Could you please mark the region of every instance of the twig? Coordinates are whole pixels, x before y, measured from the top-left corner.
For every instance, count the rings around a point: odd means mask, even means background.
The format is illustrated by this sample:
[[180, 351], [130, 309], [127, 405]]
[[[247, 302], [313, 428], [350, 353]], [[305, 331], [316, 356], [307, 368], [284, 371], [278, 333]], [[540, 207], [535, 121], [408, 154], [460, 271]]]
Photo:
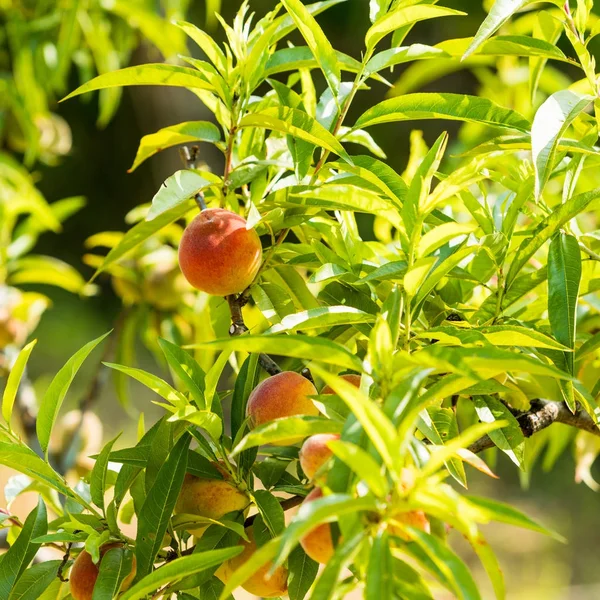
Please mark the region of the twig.
[[[600, 430], [592, 418], [584, 410], [578, 410], [574, 415], [564, 402], [541, 400], [532, 401], [531, 410], [518, 416], [517, 420], [525, 437], [530, 437], [555, 423], [560, 423], [571, 426], [600, 437]], [[468, 448], [471, 452], [478, 453], [495, 446], [494, 442], [486, 435], [477, 441]]]
[[[196, 169], [199, 155], [199, 146], [191, 146], [191, 150], [188, 146], [185, 146], [180, 149], [180, 156], [187, 169]], [[206, 210], [207, 206], [205, 201], [203, 192], [200, 191], [195, 194], [194, 199], [196, 203], [201, 211]]]
[[57, 575], [61, 582], [68, 582], [68, 579], [63, 576], [63, 571], [69, 561], [71, 548], [72, 548], [72, 542], [69, 542], [66, 548], [66, 550], [58, 569]]
[[[248, 301], [241, 295], [231, 295], [227, 297], [230, 310], [232, 323], [229, 332], [230, 336], [238, 336], [247, 333], [248, 329], [243, 319], [242, 308]], [[272, 358], [262, 352], [259, 356], [259, 363], [264, 370], [271, 375], [275, 375], [283, 371]]]

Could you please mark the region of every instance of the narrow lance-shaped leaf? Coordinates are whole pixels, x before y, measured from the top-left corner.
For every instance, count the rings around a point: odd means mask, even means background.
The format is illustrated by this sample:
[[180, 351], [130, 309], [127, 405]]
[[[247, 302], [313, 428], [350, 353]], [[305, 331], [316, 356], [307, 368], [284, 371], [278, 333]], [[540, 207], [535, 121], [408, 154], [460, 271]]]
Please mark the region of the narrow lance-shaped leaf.
[[280, 106], [263, 109], [259, 112], [247, 114], [240, 122], [239, 127], [260, 127], [291, 135], [323, 148], [341, 157], [351, 163], [351, 159], [338, 140], [316, 120], [306, 113], [298, 109]]
[[136, 156], [132, 165], [128, 172], [132, 172], [144, 161], [155, 154], [165, 149], [179, 144], [202, 141], [206, 142], [215, 143], [219, 142], [221, 138], [219, 129], [212, 123], [205, 121], [193, 121], [182, 123], [161, 129], [154, 133], [142, 137]]
[[[562, 344], [574, 351], [576, 325], [576, 311], [582, 272], [581, 252], [577, 239], [560, 231], [550, 244], [548, 259], [548, 314], [553, 335]], [[564, 352], [565, 360], [570, 373], [573, 374], [574, 364], [574, 352]]]
[[152, 571], [155, 558], [162, 545], [167, 526], [174, 509], [186, 472], [190, 435], [186, 432], [177, 442], [166, 461], [160, 469], [153, 485], [150, 489], [140, 510], [136, 543], [136, 552], [138, 577], [143, 577]]
[[288, 560], [289, 579], [288, 580], [288, 593], [290, 600], [303, 600], [308, 592], [317, 576], [319, 568], [318, 563], [311, 559], [299, 545], [292, 552]]
[[104, 498], [106, 483], [107, 471], [110, 453], [114, 444], [118, 438], [118, 436], [106, 444], [100, 453], [95, 463], [90, 476], [90, 494], [93, 502], [104, 511]]
[[487, 17], [482, 24], [469, 47], [463, 56], [463, 60], [467, 58], [472, 54], [490, 37], [515, 13], [533, 0], [496, 0], [492, 8]]
[[336, 54], [330, 42], [316, 21], [307, 8], [300, 0], [282, 0], [282, 4], [291, 16], [322, 70], [334, 97], [338, 96], [340, 81], [341, 77]]
[[37, 506], [28, 516], [18, 537], [3, 557], [0, 563], [0, 599], [4, 600], [8, 598], [14, 584], [19, 578], [40, 548], [41, 544], [32, 542], [33, 540], [47, 533], [47, 514], [46, 507], [40, 494]]
[[97, 90], [117, 87], [137, 85], [152, 85], [171, 86], [209, 90], [214, 88], [195, 70], [190, 68], [167, 64], [147, 64], [134, 66], [103, 74], [89, 81], [72, 92], [61, 101], [66, 100], [78, 95]]
[[367, 52], [372, 51], [379, 41], [388, 34], [400, 28], [425, 20], [447, 16], [462, 16], [467, 13], [439, 6], [419, 4], [414, 6], [402, 6], [400, 3], [396, 8], [392, 9], [389, 13], [377, 20], [369, 29], [366, 34], [365, 41]]
[[367, 127], [377, 124], [409, 120], [444, 119], [464, 121], [528, 132], [530, 127], [529, 121], [517, 112], [501, 106], [486, 98], [481, 98], [473, 96], [447, 93], [415, 93], [387, 99], [364, 112], [354, 126], [354, 129]]
[[12, 411], [20, 383], [28, 360], [33, 348], [38, 340], [33, 340], [20, 351], [10, 371], [2, 399], [2, 415], [4, 419], [10, 427]]
[[117, 597], [120, 589], [124, 580], [131, 572], [133, 564], [133, 551], [128, 548], [122, 548], [116, 547], [110, 549], [102, 558], [99, 567], [98, 577], [94, 586], [92, 600], [111, 600]]
[[145, 576], [132, 587], [120, 596], [120, 600], [140, 600], [163, 586], [221, 564], [241, 553], [243, 546], [232, 547], [195, 553], [191, 555], [178, 558], [165, 564], [153, 572]]
[[574, 120], [594, 99], [589, 96], [583, 96], [568, 90], [561, 90], [548, 98], [537, 111], [532, 125], [531, 136], [532, 155], [535, 169], [535, 197], [539, 198], [554, 168], [554, 161], [559, 142], [569, 126]]
[[39, 600], [43, 598], [44, 593], [57, 576], [58, 569], [62, 561], [60, 560], [52, 560], [35, 564], [25, 571], [13, 587], [7, 600]]
[[41, 403], [36, 423], [36, 430], [39, 442], [43, 451], [47, 453], [51, 432], [65, 396], [74, 378], [84, 361], [99, 343], [103, 341], [111, 332], [107, 333], [90, 342], [74, 354], [60, 370], [51, 382]]

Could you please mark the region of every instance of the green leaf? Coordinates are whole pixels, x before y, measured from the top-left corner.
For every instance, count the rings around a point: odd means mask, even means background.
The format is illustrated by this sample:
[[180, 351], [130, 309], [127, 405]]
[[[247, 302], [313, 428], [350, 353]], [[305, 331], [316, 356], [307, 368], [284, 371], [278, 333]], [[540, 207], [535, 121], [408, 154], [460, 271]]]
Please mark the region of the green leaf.
[[94, 464], [90, 477], [90, 495], [93, 502], [104, 511], [104, 498], [109, 458], [113, 446], [119, 436], [118, 436], [106, 444], [100, 453]]
[[583, 96], [568, 90], [562, 90], [555, 93], [546, 100], [537, 111], [532, 124], [531, 135], [532, 156], [534, 163], [536, 179], [535, 184], [535, 198], [539, 198], [555, 167], [554, 163], [558, 145], [565, 132], [578, 115], [588, 107], [593, 100], [592, 96]]
[[44, 284], [59, 287], [73, 293], [85, 295], [93, 295], [96, 291], [94, 286], [88, 285], [78, 271], [67, 263], [54, 257], [35, 255], [30, 254], [13, 262], [8, 280], [12, 285], [33, 284]]
[[[582, 270], [581, 251], [577, 239], [560, 231], [550, 244], [548, 259], [548, 316], [554, 337], [563, 345], [571, 350], [575, 348], [577, 306]], [[565, 360], [570, 373], [574, 374], [574, 352], [565, 352]]]
[[192, 209], [197, 207], [196, 203], [192, 200], [187, 201], [177, 205], [159, 215], [151, 221], [142, 221], [138, 223], [127, 232], [116, 246], [112, 248], [94, 274], [92, 281], [103, 271], [126, 255], [132, 250], [150, 238], [162, 229], [181, 218]]
[[369, 559], [369, 564], [367, 572], [365, 592], [365, 600], [380, 600], [384, 598], [390, 598], [394, 597], [393, 590], [393, 583], [394, 571], [387, 530], [384, 530], [379, 532], [374, 539]]
[[518, 422], [508, 408], [498, 399], [492, 396], [473, 396], [472, 400], [475, 406], [475, 409], [480, 420], [485, 423], [492, 423], [496, 421], [504, 421], [509, 424], [504, 427], [491, 431], [488, 434], [496, 446], [506, 453], [517, 466], [523, 468], [524, 464], [524, 455], [525, 439]]
[[174, 24], [181, 29], [198, 45], [221, 74], [224, 75], [227, 70], [227, 61], [224, 54], [218, 45], [211, 36], [192, 24], [184, 21], [175, 21]]
[[415, 60], [431, 59], [438, 58], [447, 58], [451, 55], [439, 47], [434, 47], [421, 44], [411, 44], [413, 45], [393, 48], [380, 52], [372, 57], [365, 66], [364, 75], [369, 76], [384, 69]]
[[258, 510], [271, 534], [275, 537], [281, 534], [285, 528], [285, 518], [283, 510], [278, 499], [270, 492], [266, 490], [257, 490], [253, 492], [253, 497]]
[[134, 553], [131, 549], [122, 547], [108, 549], [100, 561], [98, 577], [94, 586], [92, 600], [111, 600], [117, 597], [122, 584], [125, 578], [131, 573]]
[[331, 494], [302, 505], [292, 522], [288, 525], [280, 539], [275, 565], [282, 565], [300, 539], [318, 525], [322, 523], [335, 521], [342, 516], [361, 512], [377, 510], [377, 503], [375, 499], [369, 496], [354, 498], [345, 494]]
[[158, 342], [169, 365], [181, 380], [199, 408], [209, 409], [208, 408], [204, 394], [205, 386], [205, 374], [195, 359], [187, 352], [175, 344], [163, 338], [159, 338]]
[[41, 545], [33, 542], [34, 539], [46, 534], [48, 528], [46, 507], [40, 494], [37, 506], [28, 516], [19, 535], [15, 541], [4, 555], [0, 564], [0, 597], [4, 600], [8, 598], [15, 583], [21, 576], [34, 557]]
[[442, 93], [415, 93], [387, 99], [364, 112], [354, 126], [354, 129], [367, 127], [377, 124], [409, 120], [442, 119], [456, 120], [476, 123], [528, 132], [531, 124], [521, 115], [517, 112], [503, 107], [486, 98], [458, 94]]
[[269, 333], [284, 331], [308, 330], [347, 324], [364, 323], [372, 323], [376, 318], [370, 314], [352, 307], [342, 306], [329, 306], [316, 308], [285, 316], [280, 322], [269, 329]]
[[[412, 527], [406, 527], [415, 543], [426, 555], [432, 561], [452, 587], [453, 591], [460, 600], [481, 600], [480, 594], [469, 570], [460, 558], [449, 549], [447, 545], [434, 536]], [[418, 554], [414, 557], [421, 562]], [[408, 550], [410, 553], [411, 549], [409, 546]]]
[[266, 334], [264, 335], [247, 335], [195, 344], [187, 347], [192, 348], [234, 351], [240, 351], [252, 353], [264, 353], [308, 360], [315, 360], [352, 370], [361, 370], [361, 361], [344, 346], [323, 338], [298, 335], [285, 336], [274, 334]]
[[424, 257], [434, 252], [442, 246], [451, 241], [456, 239], [461, 236], [470, 234], [477, 230], [477, 225], [470, 223], [461, 223], [451, 222], [449, 223], [444, 223], [433, 228], [422, 236], [417, 247], [417, 257]]
[[285, 441], [289, 445], [299, 442], [312, 435], [323, 433], [338, 433], [342, 431], [343, 423], [320, 417], [304, 416], [294, 416], [276, 419], [264, 424], [260, 425], [247, 434], [232, 451], [232, 457], [249, 448]]
[[146, 217], [146, 221], [153, 221], [157, 217], [173, 209], [193, 197], [199, 192], [215, 184], [215, 181], [210, 181], [191, 170], [180, 170], [169, 177], [161, 186], [152, 199], [152, 205]]
[[517, 250], [506, 277], [506, 288], [509, 289], [516, 277], [527, 262], [544, 243], [549, 239], [566, 223], [587, 209], [591, 202], [600, 196], [600, 188], [597, 188], [578, 195], [571, 198], [566, 202], [558, 207], [545, 219], [540, 224], [536, 229], [531, 237], [525, 239], [521, 244]]
[[284, 7], [291, 16], [311, 51], [321, 68], [334, 97], [338, 95], [341, 77], [336, 54], [329, 40], [307, 8], [300, 0], [281, 0]]
[[155, 375], [144, 370], [106, 362], [103, 364], [112, 369], [122, 372], [138, 381], [169, 402], [173, 404], [187, 404], [187, 400], [183, 394], [175, 389], [162, 379]]
[[515, 13], [533, 0], [496, 0], [488, 15], [480, 27], [469, 47], [463, 56], [463, 60], [467, 58], [472, 54], [506, 22]]
[[85, 360], [98, 344], [104, 340], [111, 332], [107, 333], [88, 343], [75, 353], [59, 371], [54, 378], [48, 387], [40, 406], [36, 422], [36, 430], [39, 442], [43, 451], [47, 454], [51, 433], [53, 427], [66, 394], [74, 378]]
[[26, 367], [27, 362], [32, 351], [38, 340], [34, 340], [21, 349], [10, 371], [3, 394], [2, 403], [2, 416], [10, 428], [10, 425], [13, 407], [21, 380]]
[[494, 326], [484, 327], [480, 331], [491, 344], [499, 346], [518, 346], [547, 348], [561, 350], [565, 350], [569, 348], [557, 342], [552, 338], [542, 333], [535, 330], [520, 326], [510, 325], [496, 325]]
[[381, 409], [358, 389], [348, 382], [326, 371], [320, 367], [313, 366], [314, 372], [339, 395], [363, 427], [369, 438], [392, 474], [396, 476], [400, 476], [399, 455], [400, 442], [394, 426]]
[[562, 542], [565, 541], [563, 537], [549, 529], [539, 524], [513, 507], [489, 498], [468, 495], [466, 498], [468, 502], [476, 507], [479, 513], [478, 518], [484, 518], [487, 522], [492, 521], [496, 521], [526, 529], [547, 535]]
[[461, 16], [466, 15], [466, 13], [443, 7], [432, 5], [421, 4], [412, 6], [405, 6], [399, 4], [387, 14], [378, 19], [368, 30], [365, 37], [365, 42], [367, 53], [373, 50], [377, 43], [387, 35], [392, 32], [398, 29], [424, 20], [448, 16]]
[[61, 560], [52, 560], [38, 563], [26, 570], [13, 587], [8, 597], [8, 600], [39, 600], [48, 587], [56, 577]]
[[258, 354], [251, 354], [243, 363], [236, 379], [231, 406], [231, 434], [233, 439], [235, 439], [245, 420], [247, 402], [251, 392], [255, 388], [259, 381]]
[[196, 553], [178, 558], [168, 563], [149, 574], [145, 576], [126, 592], [120, 596], [120, 600], [140, 600], [147, 597], [147, 595], [166, 584], [170, 584], [188, 576], [219, 565], [241, 553], [243, 546], [225, 548]]
[[[156, 478], [145, 499], [138, 518], [138, 529], [136, 539], [136, 546], [137, 570], [138, 576], [143, 578], [138, 584], [123, 596], [129, 598], [135, 588], [139, 588], [152, 570], [155, 558], [162, 545], [165, 533], [182, 485], [186, 471], [190, 435], [186, 432], [178, 441], [157, 474]], [[137, 598], [142, 596], [132, 595]], [[168, 564], [173, 565], [176, 561]]]
[[174, 65], [157, 63], [129, 67], [100, 75], [79, 87], [61, 100], [61, 102], [76, 96], [92, 91], [109, 88], [140, 85], [154, 85], [182, 87], [194, 89], [214, 90], [212, 86], [194, 69]]
[[205, 142], [216, 143], [220, 141], [221, 137], [219, 129], [212, 123], [205, 121], [189, 121], [161, 129], [154, 133], [142, 137], [136, 156], [132, 165], [128, 172], [132, 172], [143, 162], [155, 154], [167, 148], [180, 144], [203, 141]]
[[381, 467], [370, 454], [357, 445], [349, 442], [338, 440], [329, 441], [327, 445], [334, 455], [346, 464], [351, 470], [355, 472], [359, 479], [365, 482], [373, 494], [379, 497], [385, 497], [389, 491], [389, 485], [385, 476], [382, 474]]
[[338, 140], [331, 133], [305, 112], [298, 109], [282, 106], [263, 109], [258, 112], [247, 114], [240, 120], [239, 128], [256, 127], [268, 129], [291, 135], [332, 152], [350, 163], [353, 162]]
[[291, 553], [288, 560], [288, 569], [289, 573], [288, 582], [288, 593], [290, 600], [303, 600], [311, 587], [317, 576], [319, 568], [318, 563], [311, 559], [299, 545]]

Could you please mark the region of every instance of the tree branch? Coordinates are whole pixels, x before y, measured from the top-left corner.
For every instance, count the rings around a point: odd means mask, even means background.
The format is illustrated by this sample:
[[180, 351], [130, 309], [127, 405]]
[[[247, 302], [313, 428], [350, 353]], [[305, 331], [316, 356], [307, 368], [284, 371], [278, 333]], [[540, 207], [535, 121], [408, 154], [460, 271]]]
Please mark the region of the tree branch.
[[[600, 430], [592, 418], [584, 410], [578, 410], [574, 415], [565, 403], [538, 399], [531, 402], [531, 409], [516, 418], [525, 437], [530, 437], [555, 423], [560, 423], [571, 426], [600, 437]], [[490, 437], [486, 435], [467, 448], [472, 452], [478, 453], [495, 446]]]
[[[247, 303], [247, 299], [242, 295], [231, 295], [227, 297], [230, 310], [232, 323], [229, 332], [230, 336], [237, 336], [245, 334], [249, 331], [243, 320], [242, 308]], [[276, 362], [266, 354], [262, 353], [259, 356], [259, 363], [264, 370], [271, 375], [279, 374], [283, 371]]]

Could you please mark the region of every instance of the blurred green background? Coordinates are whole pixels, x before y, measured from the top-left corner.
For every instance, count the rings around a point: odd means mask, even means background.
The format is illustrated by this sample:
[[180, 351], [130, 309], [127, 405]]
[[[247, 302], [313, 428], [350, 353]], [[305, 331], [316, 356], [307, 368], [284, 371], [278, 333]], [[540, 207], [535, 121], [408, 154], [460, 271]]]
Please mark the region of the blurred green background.
[[[124, 215], [139, 203], [149, 202], [163, 180], [181, 166], [177, 149], [170, 149], [143, 164], [134, 174], [127, 174], [141, 136], [185, 120], [210, 119], [209, 113], [192, 94], [178, 88], [127, 88], [115, 119], [103, 130], [96, 128], [97, 98], [77, 99], [61, 104], [56, 110], [72, 126], [73, 150], [56, 167], [37, 166], [38, 186], [50, 202], [69, 196], [85, 195], [88, 207], [68, 220], [61, 235], [44, 234], [36, 251], [56, 256], [77, 267], [87, 278], [93, 272], [83, 264], [84, 240], [95, 232], [125, 229]], [[545, 537], [506, 526], [489, 528], [489, 540], [499, 552], [504, 567], [511, 599], [583, 600], [600, 598], [600, 573], [597, 568], [600, 521], [600, 496], [591, 490], [574, 482], [574, 465], [571, 456], [564, 455], [551, 473], [536, 467], [527, 490], [522, 487], [516, 468], [501, 457], [495, 467], [501, 479], [495, 481], [475, 473], [471, 478], [471, 493], [492, 495], [518, 507], [561, 533], [570, 543], [562, 544]], [[37, 333], [39, 344], [32, 358], [31, 375], [40, 389], [76, 349], [112, 326], [120, 305], [107, 281], [100, 278], [101, 294], [84, 300], [55, 289], [36, 287], [53, 298], [53, 308], [44, 315]], [[318, 17], [335, 48], [359, 59], [363, 35], [368, 27], [368, 0], [349, 0]], [[408, 41], [434, 44], [445, 39], [472, 36], [485, 15], [480, 0], [453, 0], [443, 4], [468, 12], [468, 16], [427, 22], [414, 28]], [[424, 130], [426, 140], [431, 143], [444, 128], [455, 135], [458, 124], [430, 121], [422, 123], [401, 123], [373, 129], [373, 135], [387, 153], [391, 166], [401, 172], [406, 164], [410, 130], [416, 127]], [[109, 384], [105, 388], [97, 409], [106, 426], [105, 436], [127, 427], [128, 416], [119, 408]], [[424, 90], [476, 93], [477, 81], [470, 72], [461, 71], [428, 85]], [[387, 87], [374, 83], [372, 89], [359, 94], [349, 116], [350, 123], [370, 105], [384, 99]], [[205, 3], [192, 1], [187, 20], [207, 28]], [[86, 386], [93, 365], [88, 362], [67, 401], [74, 405]], [[206, 145], [202, 145], [202, 159], [216, 170], [222, 168], [221, 157]], [[143, 44], [133, 55], [133, 65], [155, 59], [151, 49]], [[134, 386], [136, 405], [147, 410], [151, 399], [141, 386]], [[241, 3], [237, 0], [223, 0], [222, 16], [229, 21]], [[260, 15], [274, 6], [273, 0], [250, 0], [251, 9]], [[212, 24], [210, 31], [217, 39], [223, 39], [222, 29]], [[152, 360], [140, 350], [144, 368], [152, 368]], [[367, 215], [361, 227], [368, 231], [370, 221]], [[477, 560], [469, 556], [469, 562], [477, 569]], [[152, 419], [152, 410], [147, 415], [147, 423]], [[484, 597], [492, 598], [489, 587]], [[74, 76], [71, 89], [78, 84]]]

